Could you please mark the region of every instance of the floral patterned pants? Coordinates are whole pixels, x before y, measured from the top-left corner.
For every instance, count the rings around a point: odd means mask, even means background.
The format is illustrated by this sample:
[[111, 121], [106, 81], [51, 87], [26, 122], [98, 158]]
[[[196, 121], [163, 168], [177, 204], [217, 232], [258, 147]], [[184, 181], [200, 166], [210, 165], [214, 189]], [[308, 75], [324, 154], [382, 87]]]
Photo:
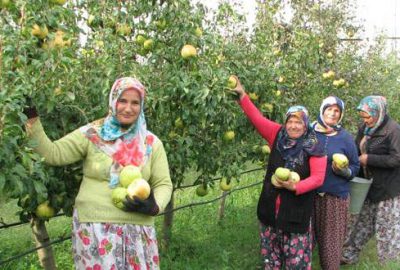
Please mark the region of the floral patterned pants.
[[303, 234], [295, 233], [285, 233], [278, 229], [260, 224], [261, 254], [264, 261], [265, 270], [279, 270], [283, 266], [288, 270], [311, 270], [312, 254], [312, 246], [313, 242], [312, 235], [312, 227], [310, 221], [309, 231]]
[[159, 270], [159, 265], [158, 249], [155, 228], [152, 226], [147, 226], [128, 224], [94, 223], [79, 223], [76, 209], [73, 216], [73, 222], [72, 243], [75, 266], [77, 270], [127, 270], [133, 269], [135, 270], [144, 269]]
[[400, 196], [377, 203], [372, 203], [367, 200], [364, 204], [359, 216], [355, 221], [351, 228], [351, 232], [345, 244], [342, 254], [342, 261], [346, 263], [355, 263], [358, 261], [360, 252], [369, 239], [375, 234], [377, 245], [378, 260], [383, 264], [389, 260], [400, 258]]

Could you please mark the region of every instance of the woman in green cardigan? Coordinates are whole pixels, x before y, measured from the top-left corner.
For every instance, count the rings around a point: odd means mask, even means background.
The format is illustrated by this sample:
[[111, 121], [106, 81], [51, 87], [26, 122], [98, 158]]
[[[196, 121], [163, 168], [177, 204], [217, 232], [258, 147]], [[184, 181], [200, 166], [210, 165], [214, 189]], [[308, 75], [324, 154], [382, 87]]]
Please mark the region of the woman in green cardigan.
[[[31, 139], [37, 142], [35, 150], [44, 158], [46, 163], [55, 166], [62, 166], [83, 160], [83, 178], [74, 206], [72, 239], [74, 260], [76, 269], [138, 269], [159, 269], [159, 259], [156, 235], [154, 224], [154, 216], [163, 211], [171, 198], [172, 186], [166, 154], [162, 143], [154, 134], [147, 130], [144, 109], [145, 87], [137, 80], [130, 77], [125, 77], [116, 80], [111, 89], [109, 97], [109, 113], [106, 117], [88, 124], [53, 142], [49, 139], [45, 133], [35, 108], [31, 107], [24, 110], [28, 117], [27, 131]], [[150, 196], [146, 199], [124, 197], [118, 209], [111, 199], [112, 194], [120, 185], [120, 171], [128, 165], [132, 165], [140, 169], [141, 175], [149, 184], [151, 188]]]

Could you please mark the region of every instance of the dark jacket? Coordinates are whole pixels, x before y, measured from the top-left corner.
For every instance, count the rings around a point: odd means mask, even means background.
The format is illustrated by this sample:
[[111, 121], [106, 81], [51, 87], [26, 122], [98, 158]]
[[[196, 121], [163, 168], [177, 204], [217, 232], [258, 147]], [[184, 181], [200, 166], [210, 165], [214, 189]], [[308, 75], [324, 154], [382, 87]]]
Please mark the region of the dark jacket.
[[[268, 163], [267, 171], [260, 196], [257, 209], [257, 215], [259, 219], [263, 224], [291, 233], [306, 233], [310, 224], [310, 220], [313, 206], [313, 201], [315, 194], [315, 190], [301, 195], [295, 195], [295, 193], [284, 188], [280, 189], [274, 187], [271, 183], [271, 177], [272, 175], [278, 167], [284, 167], [284, 161], [279, 151], [276, 146], [278, 140], [276, 139], [272, 148]], [[300, 175], [300, 179], [304, 179], [310, 176], [309, 157], [306, 157], [303, 166], [293, 169]], [[277, 195], [280, 195], [280, 205], [278, 214], [275, 216], [276, 211], [275, 207]]]
[[[378, 202], [396, 197], [400, 194], [400, 125], [390, 118], [387, 115], [379, 128], [372, 134], [371, 138], [367, 141], [366, 146], [368, 156], [367, 163], [368, 170], [372, 175], [373, 181], [367, 197], [373, 202]], [[359, 128], [356, 140], [356, 144], [360, 153], [360, 142], [363, 137], [363, 133], [365, 126], [365, 124]], [[362, 168], [360, 168], [360, 176], [364, 177]]]

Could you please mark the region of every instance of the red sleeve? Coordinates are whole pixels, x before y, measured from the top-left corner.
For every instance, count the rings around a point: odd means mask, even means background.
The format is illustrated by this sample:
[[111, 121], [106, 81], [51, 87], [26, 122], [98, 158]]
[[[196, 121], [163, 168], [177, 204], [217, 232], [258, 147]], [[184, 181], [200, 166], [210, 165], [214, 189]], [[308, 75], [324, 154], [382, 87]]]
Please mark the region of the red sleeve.
[[239, 102], [240, 105], [248, 118], [263, 138], [266, 139], [270, 146], [272, 146], [274, 142], [275, 138], [281, 127], [281, 125], [266, 118], [262, 114], [258, 109], [252, 102], [246, 94]]
[[319, 187], [323, 184], [325, 176], [327, 164], [327, 158], [326, 156], [320, 157], [312, 156], [309, 161], [310, 167], [310, 176], [296, 184], [296, 195], [300, 195], [315, 189]]

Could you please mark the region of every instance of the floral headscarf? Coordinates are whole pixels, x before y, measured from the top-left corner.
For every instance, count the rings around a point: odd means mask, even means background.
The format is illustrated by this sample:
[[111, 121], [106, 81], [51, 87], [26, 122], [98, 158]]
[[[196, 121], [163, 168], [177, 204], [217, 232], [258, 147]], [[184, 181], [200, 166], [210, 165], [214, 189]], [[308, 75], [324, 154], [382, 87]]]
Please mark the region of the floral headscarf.
[[[132, 165], [142, 168], [145, 165], [152, 150], [152, 144], [157, 137], [147, 130], [146, 122], [144, 114], [144, 106], [145, 88], [138, 80], [130, 77], [124, 77], [116, 80], [111, 89], [109, 97], [109, 113], [106, 118], [98, 120], [81, 127], [81, 132], [93, 143], [106, 154], [112, 158], [113, 162], [110, 171], [110, 181], [109, 186], [114, 189], [119, 183], [119, 173], [123, 166]], [[136, 121], [128, 129], [123, 129], [116, 116], [116, 108], [118, 100], [122, 93], [129, 89], [136, 90], [140, 95], [141, 100], [140, 104], [141, 106], [139, 115]]]
[[310, 128], [309, 121], [309, 116], [308, 111], [305, 107], [301, 106], [293, 106], [289, 108], [286, 114], [285, 124], [290, 117], [296, 117], [302, 121], [306, 129], [305, 133], [300, 137], [296, 139], [290, 138], [286, 130], [286, 128], [282, 128], [278, 135], [277, 140], [277, 148], [280, 152], [282, 156], [285, 161], [285, 167], [291, 169], [295, 169], [296, 165], [301, 165], [304, 163], [306, 156], [324, 156], [324, 150], [322, 146], [318, 141], [314, 130]]
[[370, 116], [377, 120], [373, 127], [368, 127], [366, 126], [364, 130], [364, 134], [368, 136], [372, 135], [375, 131], [382, 123], [387, 113], [387, 102], [385, 97], [381, 96], [368, 96], [364, 98], [363, 98], [357, 108], [358, 111], [361, 111], [366, 113]]
[[[330, 134], [340, 130], [341, 129], [341, 125], [340, 124], [343, 118], [345, 106], [343, 100], [335, 96], [329, 96], [323, 100], [321, 105], [320, 107], [320, 111], [318, 116], [317, 121], [312, 124], [314, 130], [321, 133]], [[337, 124], [334, 126], [330, 126], [325, 123], [324, 119], [323, 114], [328, 107], [333, 106], [333, 105], [337, 105], [339, 107], [341, 114]]]

